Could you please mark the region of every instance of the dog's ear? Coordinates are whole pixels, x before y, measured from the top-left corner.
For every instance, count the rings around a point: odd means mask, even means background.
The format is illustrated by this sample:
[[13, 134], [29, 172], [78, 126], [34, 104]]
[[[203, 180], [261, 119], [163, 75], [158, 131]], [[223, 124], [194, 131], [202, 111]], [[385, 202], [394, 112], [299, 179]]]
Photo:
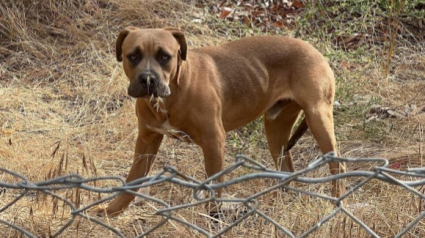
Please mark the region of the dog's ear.
[[123, 60], [122, 57], [122, 46], [123, 42], [126, 37], [130, 32], [139, 29], [136, 27], [128, 27], [126, 28], [120, 32], [118, 37], [116, 41], [116, 55], [117, 61], [121, 62]]
[[171, 27], [167, 27], [162, 29], [169, 31], [170, 31], [180, 45], [180, 55], [182, 60], [186, 60], [187, 56], [187, 46], [186, 39], [184, 33], [177, 28]]

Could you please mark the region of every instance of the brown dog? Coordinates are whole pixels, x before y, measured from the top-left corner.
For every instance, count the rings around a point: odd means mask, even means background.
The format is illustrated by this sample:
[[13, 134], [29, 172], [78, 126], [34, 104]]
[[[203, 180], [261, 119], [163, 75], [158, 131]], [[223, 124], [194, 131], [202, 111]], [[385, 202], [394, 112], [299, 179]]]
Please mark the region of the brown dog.
[[[120, 32], [116, 44], [116, 54], [118, 61], [123, 61], [124, 70], [130, 81], [128, 92], [130, 96], [137, 98], [136, 105], [139, 132], [136, 144], [134, 161], [126, 181], [130, 181], [146, 176], [157, 153], [164, 135], [199, 144], [203, 150], [206, 173], [209, 177], [223, 169], [223, 163], [226, 132], [245, 125], [264, 114], [264, 124], [270, 151], [277, 168], [283, 171], [294, 171], [291, 155], [287, 149], [291, 131], [301, 112], [304, 111], [306, 121], [323, 153], [332, 151], [336, 152], [336, 143], [333, 124], [334, 76], [325, 58], [311, 45], [301, 40], [286, 37], [268, 36], [245, 38], [219, 46], [207, 47], [188, 51], [184, 34], [176, 28], [152, 29], [142, 29], [131, 27]], [[131, 194], [122, 193], [110, 203], [104, 212], [110, 215], [116, 215], [125, 209], [135, 197]], [[342, 182], [334, 182], [332, 192], [335, 197], [340, 195], [346, 190]], [[330, 163], [330, 172], [334, 174], [345, 171], [344, 164]]]

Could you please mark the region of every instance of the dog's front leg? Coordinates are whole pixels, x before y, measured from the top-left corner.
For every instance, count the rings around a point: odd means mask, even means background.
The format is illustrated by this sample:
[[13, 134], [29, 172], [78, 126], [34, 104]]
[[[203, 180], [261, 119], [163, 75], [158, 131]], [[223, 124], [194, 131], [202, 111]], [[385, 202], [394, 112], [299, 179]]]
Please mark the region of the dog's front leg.
[[[145, 176], [147, 175], [149, 171], [157, 153], [164, 135], [148, 131], [141, 131], [139, 128], [139, 133], [136, 144], [134, 159], [132, 166], [125, 182], [129, 182]], [[106, 214], [111, 217], [119, 214], [128, 207], [131, 202], [135, 197], [134, 195], [127, 193], [121, 193], [111, 202], [110, 202], [106, 208], [98, 208], [96, 212], [99, 214]]]
[[[224, 166], [224, 154], [225, 138], [225, 134], [224, 129], [215, 131], [214, 133], [204, 133], [202, 141], [199, 145], [201, 146], [204, 156], [205, 169], [208, 177], [212, 176], [223, 170]], [[209, 213], [213, 214], [219, 212], [219, 205], [215, 203], [207, 203], [206, 206]], [[216, 197], [221, 197], [222, 190], [220, 189], [216, 190]], [[221, 176], [214, 181], [219, 183], [223, 182], [223, 176]]]

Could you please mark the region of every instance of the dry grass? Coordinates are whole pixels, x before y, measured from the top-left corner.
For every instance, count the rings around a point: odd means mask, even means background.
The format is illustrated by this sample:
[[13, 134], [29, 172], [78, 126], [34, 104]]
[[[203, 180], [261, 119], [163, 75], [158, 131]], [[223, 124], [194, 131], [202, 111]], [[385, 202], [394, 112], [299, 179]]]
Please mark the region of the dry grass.
[[[24, 175], [31, 181], [40, 181], [60, 175], [78, 173], [86, 177], [109, 175], [125, 176], [130, 166], [137, 131], [133, 100], [126, 95], [127, 80], [114, 56], [114, 41], [119, 31], [127, 26], [151, 27], [178, 26], [186, 33], [190, 47], [216, 44], [250, 34], [243, 26], [219, 21], [188, 2], [173, 0], [122, 1], [118, 0], [63, 0], [17, 1], [5, 0], [0, 6], [0, 166]], [[390, 65], [388, 78], [384, 73], [380, 59], [385, 55], [385, 47], [374, 46], [347, 52], [330, 47], [331, 42], [320, 42], [303, 34], [304, 39], [313, 41], [329, 58], [338, 78], [338, 100], [343, 106], [336, 108], [335, 114], [340, 153], [344, 157], [385, 157], [393, 163], [400, 162], [400, 168], [423, 166], [424, 121], [425, 113], [399, 118], [384, 118], [368, 121], [366, 112], [373, 103], [403, 111], [406, 105], [425, 106], [425, 68], [424, 45], [399, 40]], [[364, 186], [362, 190], [350, 196], [349, 203], [366, 205], [354, 210], [355, 214], [383, 237], [390, 237], [397, 233], [423, 209], [422, 201], [396, 186], [374, 181]], [[261, 210], [296, 234], [301, 234], [334, 209], [329, 203], [299, 194], [278, 192], [278, 198], [269, 194], [259, 198]], [[32, 193], [0, 214], [0, 218], [23, 227], [39, 237], [47, 237], [67, 221], [69, 208], [51, 197]], [[196, 146], [166, 139], [152, 170], [152, 175], [166, 165], [172, 165], [189, 176], [202, 180], [204, 176], [202, 154]], [[272, 164], [260, 124], [252, 123], [248, 127], [229, 134], [225, 164], [232, 164], [235, 153], [243, 153], [272, 168]], [[122, 216], [104, 221], [118, 228], [128, 236], [134, 236], [146, 230], [161, 219], [152, 213], [162, 207], [158, 204], [148, 202], [142, 206], [132, 205]], [[314, 233], [313, 237], [370, 237], [344, 215], [338, 215]], [[223, 237], [278, 237], [282, 236], [270, 225], [253, 215]], [[171, 184], [163, 184], [152, 189], [151, 194], [173, 204], [192, 202], [191, 191]], [[65, 231], [61, 237], [115, 237], [111, 233], [86, 220], [80, 220]], [[296, 168], [304, 168], [319, 152], [311, 136], [307, 134], [293, 150]], [[225, 190], [227, 197], [245, 197], [262, 190], [274, 181], [248, 181]], [[202, 237], [201, 235], [175, 222], [169, 222], [150, 237]], [[205, 217], [203, 207], [194, 207], [179, 211], [180, 216], [207, 229], [216, 230]], [[74, 190], [64, 190], [59, 193], [77, 203], [87, 205], [98, 198], [97, 194]], [[21, 191], [5, 190], [0, 196], [0, 208], [12, 199]], [[311, 186], [297, 184], [300, 188], [328, 194], [329, 186], [324, 184]], [[425, 224], [421, 223], [406, 237], [424, 237]], [[0, 233], [5, 237], [20, 237], [13, 229], [0, 225]], [[373, 165], [355, 164], [348, 166], [350, 170], [367, 170]], [[0, 181], [15, 183], [18, 179], [0, 172]], [[321, 168], [311, 176], [322, 176], [328, 173], [327, 168]], [[365, 103], [356, 99], [355, 94], [372, 98]], [[113, 181], [97, 184], [101, 186], [116, 185]], [[228, 176], [235, 176], [248, 171], [239, 171]], [[357, 180], [349, 180], [349, 186], [355, 184]], [[226, 218], [223, 223], [215, 226], [226, 226]], [[201, 23], [192, 19], [202, 19]]]

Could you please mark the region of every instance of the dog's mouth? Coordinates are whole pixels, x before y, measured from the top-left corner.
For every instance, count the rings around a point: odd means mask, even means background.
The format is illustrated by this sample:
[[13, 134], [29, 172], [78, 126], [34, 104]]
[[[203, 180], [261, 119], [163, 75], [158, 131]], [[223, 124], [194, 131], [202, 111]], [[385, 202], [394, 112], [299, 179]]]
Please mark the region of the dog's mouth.
[[140, 84], [135, 80], [131, 82], [128, 88], [128, 95], [135, 98], [141, 98], [145, 97], [147, 98], [152, 97], [152, 96], [156, 98], [159, 97], [163, 98], [167, 97], [171, 95], [171, 92], [169, 86], [165, 84], [157, 82], [152, 82], [148, 85], [144, 84]]

